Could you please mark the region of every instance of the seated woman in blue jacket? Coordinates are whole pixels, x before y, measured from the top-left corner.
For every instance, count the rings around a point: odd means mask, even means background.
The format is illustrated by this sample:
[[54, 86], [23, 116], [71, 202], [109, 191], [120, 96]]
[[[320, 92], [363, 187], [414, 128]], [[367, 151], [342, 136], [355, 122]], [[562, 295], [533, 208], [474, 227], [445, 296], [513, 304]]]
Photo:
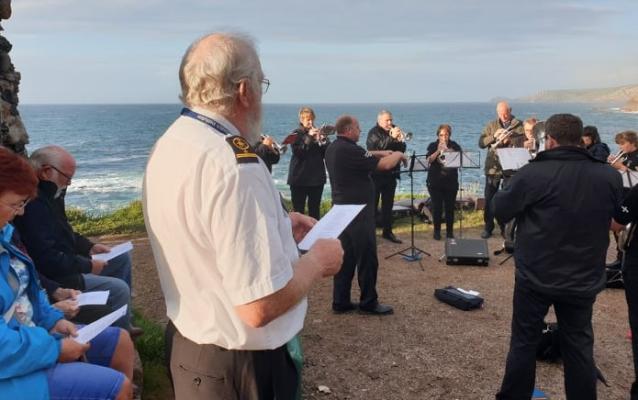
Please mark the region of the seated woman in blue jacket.
[[[104, 399], [129, 399], [132, 395], [133, 345], [127, 332], [118, 328], [109, 328], [99, 335], [88, 344], [81, 344], [72, 338], [77, 335], [77, 326], [63, 318], [63, 314], [51, 306], [39, 284], [36, 271], [31, 260], [12, 243], [13, 227], [9, 223], [16, 215], [20, 215], [29, 199], [36, 194], [37, 180], [36, 175], [26, 160], [0, 146], [0, 392], [3, 399], [56, 399], [79, 398]], [[84, 357], [91, 363], [77, 362]]]

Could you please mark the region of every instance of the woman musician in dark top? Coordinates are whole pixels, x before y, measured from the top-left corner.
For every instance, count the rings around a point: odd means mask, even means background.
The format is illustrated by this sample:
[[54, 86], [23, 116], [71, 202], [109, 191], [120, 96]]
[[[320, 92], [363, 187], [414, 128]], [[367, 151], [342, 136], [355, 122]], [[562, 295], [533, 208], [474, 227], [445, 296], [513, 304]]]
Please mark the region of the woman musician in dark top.
[[[633, 131], [625, 131], [617, 134], [615, 137], [615, 141], [619, 147], [619, 152], [608, 157], [608, 161], [612, 167], [621, 172], [634, 171], [638, 171], [638, 134]], [[631, 182], [631, 178], [630, 180], [631, 186], [634, 186], [637, 182]], [[630, 188], [625, 188], [627, 193]]]
[[454, 238], [453, 229], [455, 201], [459, 186], [457, 168], [447, 168], [445, 164], [446, 162], [446, 153], [450, 151], [460, 152], [461, 148], [458, 144], [450, 139], [452, 129], [450, 125], [446, 124], [441, 124], [437, 130], [437, 141], [430, 143], [427, 149], [426, 157], [429, 165], [429, 169], [427, 179], [427, 187], [431, 197], [434, 229], [433, 236], [434, 240], [441, 240], [442, 209], [445, 208], [446, 226], [446, 234], [447, 238]]
[[603, 161], [607, 160], [610, 154], [610, 150], [606, 143], [601, 141], [600, 136], [596, 127], [594, 126], [585, 126], [583, 130], [582, 141], [584, 146], [590, 153], [593, 157], [599, 159]]
[[[294, 131], [296, 138], [292, 145], [292, 157], [290, 163], [287, 183], [290, 186], [293, 210], [308, 215], [316, 219], [320, 217], [320, 206], [324, 185], [326, 181], [326, 173], [324, 159], [327, 146], [330, 143], [324, 130], [314, 127], [315, 113], [310, 107], [302, 107], [299, 112], [299, 127]], [[306, 199], [308, 206], [307, 214], [305, 211]]]

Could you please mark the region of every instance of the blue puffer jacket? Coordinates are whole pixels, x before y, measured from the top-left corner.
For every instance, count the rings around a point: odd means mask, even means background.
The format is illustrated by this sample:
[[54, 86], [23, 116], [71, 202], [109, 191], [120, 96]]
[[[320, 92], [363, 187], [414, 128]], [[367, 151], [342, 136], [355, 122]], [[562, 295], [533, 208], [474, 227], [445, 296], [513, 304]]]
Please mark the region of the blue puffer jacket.
[[[0, 232], [0, 300], [0, 393], [2, 398], [11, 399], [49, 399], [46, 369], [55, 365], [59, 356], [61, 343], [47, 332], [63, 317], [62, 313], [50, 305], [36, 278], [36, 271], [30, 259], [16, 248], [10, 244], [14, 227], [7, 223]], [[20, 259], [28, 268], [31, 278], [29, 285], [27, 289], [29, 298], [33, 306], [33, 321], [37, 327], [28, 327], [20, 324], [12, 317], [8, 323], [2, 318], [13, 305], [15, 298], [15, 294], [8, 281], [8, 274], [14, 274], [9, 262], [12, 256]]]

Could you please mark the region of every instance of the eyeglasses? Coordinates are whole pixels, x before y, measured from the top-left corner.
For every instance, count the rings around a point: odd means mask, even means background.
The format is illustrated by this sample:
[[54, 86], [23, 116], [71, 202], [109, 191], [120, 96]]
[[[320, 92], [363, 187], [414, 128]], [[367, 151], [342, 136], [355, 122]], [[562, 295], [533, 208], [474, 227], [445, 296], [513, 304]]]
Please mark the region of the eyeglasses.
[[262, 94], [264, 94], [267, 92], [270, 85], [270, 83], [269, 79], [265, 78], [264, 77], [261, 81]]
[[13, 210], [14, 214], [14, 215], [19, 213], [20, 211], [24, 209], [31, 199], [28, 198], [17, 204], [12, 204], [14, 205], [3, 203], [0, 202], [1, 206], [2, 205]]
[[45, 165], [45, 167], [49, 167], [53, 169], [63, 176], [65, 178], [70, 182], [72, 181], [72, 176], [70, 176], [63, 172], [59, 169], [56, 167], [52, 165]]

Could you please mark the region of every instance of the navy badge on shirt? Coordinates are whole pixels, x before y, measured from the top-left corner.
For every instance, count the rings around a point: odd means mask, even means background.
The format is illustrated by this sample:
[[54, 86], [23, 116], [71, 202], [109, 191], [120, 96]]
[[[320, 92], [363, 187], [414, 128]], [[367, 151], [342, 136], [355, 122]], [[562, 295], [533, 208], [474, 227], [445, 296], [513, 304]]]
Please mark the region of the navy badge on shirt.
[[230, 136], [226, 138], [226, 140], [233, 150], [235, 154], [236, 159], [238, 164], [245, 163], [259, 163], [258, 157], [250, 145], [243, 137], [239, 136]]

